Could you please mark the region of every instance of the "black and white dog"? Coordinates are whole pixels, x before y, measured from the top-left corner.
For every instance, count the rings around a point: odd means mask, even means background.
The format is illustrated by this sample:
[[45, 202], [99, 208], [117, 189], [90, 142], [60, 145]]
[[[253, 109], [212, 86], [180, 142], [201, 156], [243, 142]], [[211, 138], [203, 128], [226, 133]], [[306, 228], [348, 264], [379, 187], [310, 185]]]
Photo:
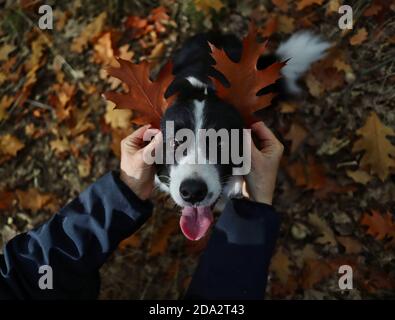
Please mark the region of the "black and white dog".
[[[178, 95], [174, 103], [167, 109], [162, 119], [161, 128], [164, 138], [164, 149], [168, 148], [169, 144], [176, 149], [185, 141], [178, 141], [166, 131], [166, 122], [173, 122], [175, 131], [186, 128], [196, 132], [200, 129], [224, 129], [229, 132], [233, 129], [242, 130], [245, 126], [239, 112], [231, 105], [218, 98], [210, 80], [208, 76], [213, 76], [226, 83], [222, 75], [212, 67], [214, 61], [210, 54], [208, 41], [217, 47], [223, 48], [230, 58], [235, 61], [240, 59], [242, 47], [241, 41], [234, 36], [206, 34], [200, 34], [188, 40], [180, 50], [175, 54], [173, 72], [176, 80], [168, 87], [167, 96], [177, 91]], [[182, 209], [180, 224], [182, 231], [188, 239], [197, 240], [204, 236], [213, 220], [212, 210], [217, 201], [221, 198], [241, 197], [243, 177], [232, 175], [232, 170], [237, 164], [231, 162], [223, 163], [219, 160], [215, 163], [208, 162], [204, 164], [195, 163], [188, 161], [203, 151], [200, 141], [196, 141], [193, 149], [186, 153], [174, 163], [159, 165], [157, 171], [156, 182], [162, 190], [168, 192], [172, 198]], [[306, 30], [296, 34], [280, 45], [274, 54], [266, 55], [260, 58], [257, 65], [257, 69], [263, 69], [276, 61], [283, 61], [290, 58], [286, 66], [281, 69], [282, 79], [268, 89], [278, 91], [279, 95], [299, 94], [300, 90], [297, 81], [301, 75], [307, 71], [310, 65], [322, 57], [329, 44]], [[217, 146], [219, 157], [224, 142], [220, 141]], [[235, 147], [235, 141], [232, 145], [228, 146], [230, 150]], [[241, 138], [237, 144], [243, 143]], [[237, 145], [238, 150], [243, 149]]]

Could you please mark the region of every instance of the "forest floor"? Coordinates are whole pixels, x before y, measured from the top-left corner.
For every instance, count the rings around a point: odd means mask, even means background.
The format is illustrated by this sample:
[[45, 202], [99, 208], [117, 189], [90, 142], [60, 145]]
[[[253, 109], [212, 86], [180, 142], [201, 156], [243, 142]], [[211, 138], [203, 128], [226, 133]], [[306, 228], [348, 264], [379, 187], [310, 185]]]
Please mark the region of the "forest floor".
[[[257, 0], [235, 1], [220, 0], [102, 1], [44, 1], [54, 9], [54, 30], [41, 30], [38, 26], [40, 1], [16, 1], [0, 0], [0, 247], [17, 234], [39, 225], [105, 173], [119, 167], [119, 141], [134, 129], [130, 127], [133, 112], [115, 110], [101, 98], [101, 93], [120, 84], [103, 71], [104, 66], [113, 64], [116, 56], [135, 61], [150, 60], [157, 70], [187, 38], [199, 32], [217, 30], [242, 36], [246, 33], [249, 18], [254, 18], [262, 37], [270, 37], [271, 50], [297, 30], [310, 29], [332, 43], [326, 58], [314, 65], [301, 81], [305, 94], [293, 101], [268, 108], [264, 120], [275, 132], [286, 148], [279, 175], [274, 205], [283, 220], [275, 255], [272, 262], [266, 295], [268, 299], [356, 299], [395, 298], [395, 136], [395, 5], [383, 0], [348, 1], [353, 10], [354, 20], [353, 30], [341, 30], [338, 26], [340, 0]], [[123, 242], [102, 269], [101, 299], [178, 299], [184, 294], [209, 235], [198, 242], [187, 241], [178, 227], [178, 209], [168, 196], [156, 191], [153, 199], [156, 209], [150, 220], [133, 236]], [[352, 265], [354, 278], [353, 290], [340, 290], [338, 269], [342, 265]]]

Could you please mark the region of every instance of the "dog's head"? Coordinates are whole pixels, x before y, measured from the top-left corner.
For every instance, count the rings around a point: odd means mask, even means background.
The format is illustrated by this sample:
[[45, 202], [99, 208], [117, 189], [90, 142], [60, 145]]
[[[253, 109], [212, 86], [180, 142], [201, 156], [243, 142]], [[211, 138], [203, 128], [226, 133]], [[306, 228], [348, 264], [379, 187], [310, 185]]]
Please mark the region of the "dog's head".
[[[163, 134], [165, 162], [159, 166], [157, 175], [165, 189], [169, 192], [174, 201], [182, 208], [182, 213], [180, 225], [185, 236], [190, 239], [196, 240], [204, 236], [213, 219], [212, 210], [216, 202], [224, 192], [232, 176], [233, 169], [241, 165], [239, 160], [243, 153], [243, 121], [237, 110], [217, 97], [214, 92], [210, 92], [204, 85], [187, 86], [181, 90], [175, 103], [166, 110], [162, 119], [161, 128]], [[168, 157], [174, 155], [173, 161]], [[239, 159], [235, 159], [236, 154]]]

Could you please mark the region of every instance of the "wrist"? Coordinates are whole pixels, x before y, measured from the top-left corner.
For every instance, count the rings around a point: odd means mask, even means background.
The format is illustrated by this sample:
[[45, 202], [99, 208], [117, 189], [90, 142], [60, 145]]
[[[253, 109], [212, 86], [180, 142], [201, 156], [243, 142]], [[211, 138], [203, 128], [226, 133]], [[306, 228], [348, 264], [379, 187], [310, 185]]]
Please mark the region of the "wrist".
[[148, 199], [149, 197], [139, 186], [139, 185], [136, 180], [136, 179], [128, 175], [125, 171], [121, 169], [120, 172], [120, 180], [127, 186], [128, 186], [131, 191], [139, 198], [144, 201]]

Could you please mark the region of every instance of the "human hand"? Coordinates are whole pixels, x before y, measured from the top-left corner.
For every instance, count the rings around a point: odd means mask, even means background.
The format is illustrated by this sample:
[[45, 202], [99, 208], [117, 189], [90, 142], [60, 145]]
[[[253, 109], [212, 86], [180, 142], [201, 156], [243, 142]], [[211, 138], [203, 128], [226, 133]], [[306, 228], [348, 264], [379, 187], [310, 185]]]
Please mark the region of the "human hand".
[[[153, 189], [154, 185], [155, 166], [144, 161], [144, 153], [147, 152], [151, 153], [154, 149], [162, 143], [162, 133], [157, 129], [150, 128], [150, 125], [146, 125], [141, 127], [121, 141], [121, 151], [120, 174], [120, 178], [140, 199], [145, 200], [149, 197]], [[145, 140], [144, 142], [144, 137], [149, 137], [155, 136], [147, 145]]]
[[256, 147], [251, 138], [251, 172], [245, 177], [247, 197], [254, 201], [271, 205], [275, 188], [277, 173], [284, 147], [267, 126], [262, 122], [256, 122], [251, 126], [252, 132], [254, 132], [259, 141]]

